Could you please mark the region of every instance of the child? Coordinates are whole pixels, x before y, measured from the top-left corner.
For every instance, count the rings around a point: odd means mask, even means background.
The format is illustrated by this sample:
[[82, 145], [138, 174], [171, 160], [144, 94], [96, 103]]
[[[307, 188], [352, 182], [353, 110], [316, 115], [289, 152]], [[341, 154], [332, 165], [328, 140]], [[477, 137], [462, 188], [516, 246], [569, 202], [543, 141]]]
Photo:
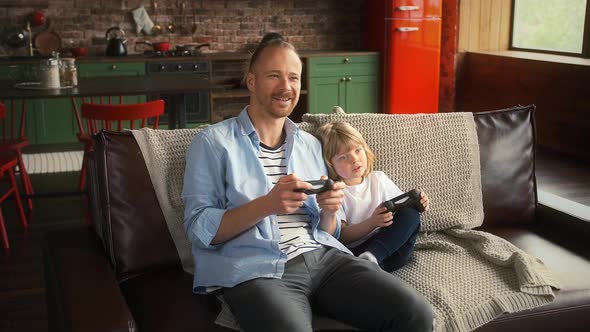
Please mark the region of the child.
[[[401, 268], [408, 260], [414, 245], [417, 234], [420, 228], [420, 219], [419, 212], [412, 208], [401, 208], [394, 215], [379, 204], [403, 193], [382, 171], [372, 171], [375, 157], [360, 133], [347, 122], [335, 122], [325, 124], [318, 129], [317, 135], [322, 142], [324, 159], [328, 169], [330, 178], [343, 181], [347, 186], [344, 190], [344, 196], [339, 216], [342, 222], [340, 240], [358, 256], [378, 264], [383, 269], [390, 272]], [[429, 198], [421, 191], [420, 196], [420, 202], [427, 210], [429, 203]]]

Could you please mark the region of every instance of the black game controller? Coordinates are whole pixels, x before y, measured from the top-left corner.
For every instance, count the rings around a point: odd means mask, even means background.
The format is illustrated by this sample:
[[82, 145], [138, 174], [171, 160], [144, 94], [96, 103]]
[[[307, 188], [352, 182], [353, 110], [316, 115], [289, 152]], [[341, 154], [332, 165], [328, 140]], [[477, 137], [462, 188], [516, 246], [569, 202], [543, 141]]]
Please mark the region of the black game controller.
[[332, 189], [332, 185], [334, 184], [334, 181], [330, 179], [326, 179], [328, 180], [320, 180], [304, 181], [310, 183], [313, 187], [310, 189], [302, 189], [304, 188], [295, 189], [296, 192], [303, 192], [307, 194], [307, 195], [318, 194], [326, 191]]
[[381, 206], [386, 207], [388, 212], [396, 212], [400, 209], [404, 207], [409, 207], [413, 208], [419, 212], [423, 212], [425, 210], [424, 206], [420, 202], [420, 194], [417, 190], [413, 189], [392, 199], [386, 201], [381, 204]]

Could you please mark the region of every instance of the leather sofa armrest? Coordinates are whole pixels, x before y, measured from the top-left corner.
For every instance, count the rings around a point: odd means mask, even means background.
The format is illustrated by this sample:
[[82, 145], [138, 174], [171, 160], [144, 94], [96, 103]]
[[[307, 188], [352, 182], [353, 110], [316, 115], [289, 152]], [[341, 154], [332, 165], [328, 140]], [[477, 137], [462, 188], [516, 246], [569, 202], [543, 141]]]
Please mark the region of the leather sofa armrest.
[[88, 227], [54, 231], [46, 234], [44, 244], [44, 268], [47, 291], [47, 306], [50, 331], [73, 331], [96, 332], [135, 331], [136, 325], [134, 320], [120, 289], [111, 266], [95, 233]]
[[536, 207], [536, 212], [534, 228], [535, 231], [578, 254], [590, 259], [590, 248], [587, 243], [590, 243], [590, 221], [579, 218], [540, 203]]

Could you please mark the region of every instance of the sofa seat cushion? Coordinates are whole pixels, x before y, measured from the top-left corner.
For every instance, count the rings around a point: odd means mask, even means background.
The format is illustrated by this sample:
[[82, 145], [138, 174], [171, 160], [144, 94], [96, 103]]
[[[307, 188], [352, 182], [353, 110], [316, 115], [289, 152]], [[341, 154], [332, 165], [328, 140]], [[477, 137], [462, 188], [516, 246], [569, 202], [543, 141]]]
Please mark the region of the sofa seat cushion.
[[158, 331], [192, 332], [197, 331], [231, 331], [215, 324], [214, 321], [220, 309], [217, 299], [212, 295], [197, 295], [192, 293], [192, 286], [193, 276], [184, 272], [179, 265], [177, 269], [150, 272], [121, 283], [121, 288], [134, 317], [139, 331], [145, 332]]
[[590, 261], [554, 243], [540, 235], [530, 230], [522, 228], [495, 227], [493, 228], [485, 228], [484, 230], [504, 238], [525, 251], [541, 259], [552, 271], [557, 280], [561, 283], [562, 289], [555, 292], [555, 300], [547, 305], [528, 310], [510, 314], [504, 314], [476, 331], [516, 330], [520, 331], [553, 330], [567, 330], [576, 328], [583, 330], [590, 327], [590, 277]]

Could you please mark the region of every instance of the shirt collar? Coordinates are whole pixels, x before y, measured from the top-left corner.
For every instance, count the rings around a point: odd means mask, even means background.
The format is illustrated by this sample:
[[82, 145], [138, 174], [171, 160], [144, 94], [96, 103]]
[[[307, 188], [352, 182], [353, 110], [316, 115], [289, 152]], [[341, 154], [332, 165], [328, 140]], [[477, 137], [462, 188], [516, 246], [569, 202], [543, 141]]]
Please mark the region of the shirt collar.
[[[238, 116], [237, 120], [240, 125], [242, 134], [245, 135], [250, 136], [253, 134], [257, 135], [254, 127], [248, 114], [248, 106], [245, 106]], [[299, 128], [293, 121], [286, 117], [284, 127], [286, 137], [296, 136], [299, 132]]]

